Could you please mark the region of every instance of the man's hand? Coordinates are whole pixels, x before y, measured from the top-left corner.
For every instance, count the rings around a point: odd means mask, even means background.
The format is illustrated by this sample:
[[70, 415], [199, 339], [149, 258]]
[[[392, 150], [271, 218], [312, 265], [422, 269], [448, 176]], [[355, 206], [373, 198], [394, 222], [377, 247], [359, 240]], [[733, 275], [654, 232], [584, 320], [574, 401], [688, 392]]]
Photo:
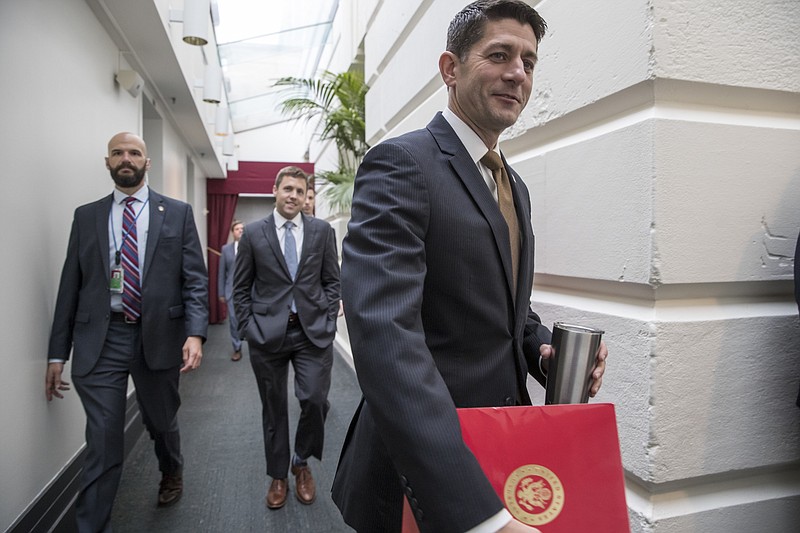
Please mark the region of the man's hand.
[[[606, 360], [608, 356], [608, 351], [604, 341], [601, 342], [596, 355], [596, 362], [592, 372], [592, 384], [590, 388], [590, 397], [594, 397], [600, 390], [602, 383], [602, 379], [606, 365]], [[544, 344], [540, 346], [540, 353], [542, 361], [542, 366], [545, 372], [547, 371], [550, 358], [554, 355], [554, 348], [550, 345]]]
[[516, 520], [511, 520], [508, 524], [499, 530], [498, 533], [541, 533], [540, 530], [530, 526], [528, 526]]
[[63, 396], [60, 391], [66, 391], [70, 390], [69, 383], [61, 379], [64, 363], [48, 363], [46, 374], [46, 378], [45, 389], [47, 400], [51, 401], [53, 397], [61, 399]]
[[182, 373], [186, 373], [200, 367], [202, 356], [202, 338], [198, 336], [188, 336], [182, 350], [183, 361], [184, 363], [180, 371]]

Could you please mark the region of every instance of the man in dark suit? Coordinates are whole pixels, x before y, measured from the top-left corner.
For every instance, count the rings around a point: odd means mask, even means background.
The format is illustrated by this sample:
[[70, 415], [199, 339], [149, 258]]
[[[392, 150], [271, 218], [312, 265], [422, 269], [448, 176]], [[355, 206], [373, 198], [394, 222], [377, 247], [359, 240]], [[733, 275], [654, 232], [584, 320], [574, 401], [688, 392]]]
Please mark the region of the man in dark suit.
[[72, 378], [86, 413], [86, 455], [76, 507], [78, 531], [83, 532], [110, 531], [110, 516], [123, 465], [125, 416], [128, 376], [132, 376], [143, 421], [153, 441], [162, 477], [158, 494], [158, 505], [170, 505], [181, 497], [183, 460], [177, 418], [180, 399], [178, 390], [179, 374], [199, 367], [208, 323], [207, 296], [207, 273], [190, 205], [155, 193], [143, 181], [150, 164], [143, 139], [130, 133], [119, 133], [109, 141], [106, 165], [116, 186], [111, 195], [76, 209], [60, 283], [49, 345], [49, 357], [46, 378], [46, 394], [48, 401], [70, 388], [62, 378], [63, 368], [72, 351]]
[[239, 336], [238, 328], [233, 301], [233, 279], [235, 267], [235, 259], [238, 252], [238, 247], [244, 228], [244, 224], [239, 220], [234, 220], [231, 225], [231, 231], [233, 238], [233, 242], [225, 244], [222, 248], [219, 264], [218, 281], [218, 297], [220, 301], [227, 304], [229, 325], [233, 350], [231, 361], [239, 361], [241, 358], [241, 348], [242, 342]]
[[[306, 197], [307, 177], [298, 167], [285, 167], [278, 172], [274, 188], [275, 206], [273, 213], [264, 219], [247, 225], [237, 255], [233, 295], [241, 337], [248, 341], [250, 357], [263, 407], [262, 414], [267, 473], [272, 479], [266, 498], [267, 508], [278, 509], [285, 505], [287, 494], [287, 476], [290, 464], [295, 478], [297, 499], [304, 504], [311, 504], [315, 498], [315, 484], [306, 460], [312, 456], [322, 459], [325, 420], [329, 407], [327, 397], [330, 386], [333, 357], [331, 347], [335, 335], [340, 296], [339, 265], [333, 229], [327, 222], [300, 213]], [[294, 455], [290, 457], [287, 399], [287, 375], [290, 362], [295, 372], [295, 393], [302, 409], [294, 440]]]
[[[498, 139], [503, 130], [514, 123], [529, 99], [539, 43], [546, 23], [526, 2], [514, 0], [485, 0], [468, 5], [450, 23], [446, 50], [439, 59], [439, 70], [448, 89], [448, 108], [434, 117], [427, 127], [374, 146], [365, 156], [356, 178], [351, 217], [343, 247], [342, 286], [348, 331], [363, 397], [347, 434], [333, 488], [333, 497], [346, 522], [358, 531], [399, 532], [404, 494], [422, 532], [473, 531], [537, 531], [511, 518], [462, 438], [456, 408], [531, 404], [525, 383], [528, 372], [544, 383], [539, 360], [551, 356], [550, 333], [529, 306], [533, 276], [534, 241], [528, 192], [524, 183], [499, 154]], [[600, 388], [607, 350], [604, 343], [598, 352], [591, 395]]]

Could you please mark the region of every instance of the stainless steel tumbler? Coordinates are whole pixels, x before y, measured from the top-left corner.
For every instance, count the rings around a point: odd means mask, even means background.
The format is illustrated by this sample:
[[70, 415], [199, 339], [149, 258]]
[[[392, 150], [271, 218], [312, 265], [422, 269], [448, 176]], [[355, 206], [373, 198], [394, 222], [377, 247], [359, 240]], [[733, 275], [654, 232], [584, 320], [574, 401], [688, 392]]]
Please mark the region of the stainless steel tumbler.
[[589, 391], [591, 383], [591, 373], [594, 366], [597, 351], [604, 331], [577, 325], [555, 322], [553, 328], [552, 344], [555, 354], [550, 360], [547, 374], [545, 404], [563, 404], [588, 403]]

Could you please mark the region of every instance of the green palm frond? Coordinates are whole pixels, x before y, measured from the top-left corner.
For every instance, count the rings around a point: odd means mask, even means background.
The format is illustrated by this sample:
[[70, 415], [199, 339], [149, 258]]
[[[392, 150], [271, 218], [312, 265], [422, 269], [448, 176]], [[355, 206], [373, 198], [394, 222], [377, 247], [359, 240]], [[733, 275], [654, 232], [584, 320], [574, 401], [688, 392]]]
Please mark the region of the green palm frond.
[[324, 190], [325, 197], [334, 212], [346, 211], [350, 208], [352, 201], [355, 174], [352, 170], [323, 171], [318, 174], [325, 180], [329, 183]]
[[337, 74], [325, 70], [317, 79], [307, 78], [286, 77], [276, 81], [275, 86], [284, 88], [288, 97], [279, 103], [283, 114], [293, 119], [303, 119], [307, 121], [315, 117], [320, 117], [318, 131], [321, 141], [332, 140], [336, 146], [339, 154], [339, 168], [335, 171], [319, 172], [333, 186], [326, 188], [325, 194], [332, 207], [348, 209], [352, 196], [352, 185], [355, 175], [355, 169], [369, 148], [365, 140], [365, 98], [368, 88], [364, 82], [363, 74], [357, 71], [349, 71]]

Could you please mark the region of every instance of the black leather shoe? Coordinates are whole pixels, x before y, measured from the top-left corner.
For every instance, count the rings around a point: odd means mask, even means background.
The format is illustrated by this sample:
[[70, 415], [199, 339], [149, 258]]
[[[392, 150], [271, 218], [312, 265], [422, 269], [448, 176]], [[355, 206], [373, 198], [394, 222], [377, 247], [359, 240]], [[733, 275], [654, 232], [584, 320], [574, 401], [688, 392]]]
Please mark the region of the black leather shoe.
[[182, 475], [173, 475], [163, 474], [159, 487], [158, 498], [158, 506], [162, 507], [171, 505], [177, 502], [181, 498], [183, 490]]

